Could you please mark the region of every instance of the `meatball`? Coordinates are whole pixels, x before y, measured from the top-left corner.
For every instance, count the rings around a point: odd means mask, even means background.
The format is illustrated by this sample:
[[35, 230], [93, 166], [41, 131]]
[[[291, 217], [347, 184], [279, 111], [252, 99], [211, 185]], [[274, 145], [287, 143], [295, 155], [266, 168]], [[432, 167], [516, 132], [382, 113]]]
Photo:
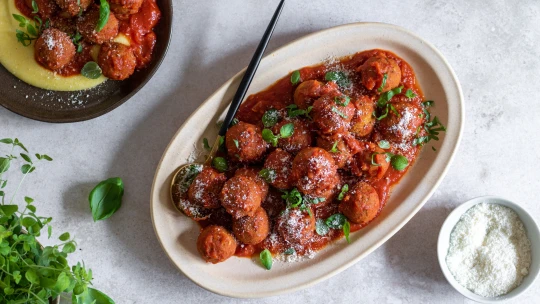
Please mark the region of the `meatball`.
[[351, 121], [355, 114], [356, 110], [354, 105], [343, 96], [336, 94], [328, 94], [315, 101], [312, 112], [312, 116], [316, 126], [320, 134], [325, 134], [327, 135], [341, 133], [349, 130]]
[[101, 31], [97, 32], [96, 29], [97, 23], [99, 19], [99, 6], [93, 6], [81, 17], [77, 21], [77, 28], [83, 37], [93, 43], [98, 44], [102, 44], [107, 41], [110, 41], [118, 35], [119, 23], [115, 16], [111, 13], [106, 24]]
[[386, 92], [398, 86], [401, 80], [401, 69], [396, 61], [381, 54], [370, 58], [362, 65], [357, 69], [361, 74], [361, 79], [362, 83], [368, 90], [379, 89], [383, 83], [384, 76], [386, 73], [386, 82], [381, 92]]
[[[36, 3], [38, 8], [38, 12], [37, 14], [41, 17], [44, 22], [46, 20], [44, 19], [48, 19], [51, 17], [58, 11], [58, 7], [54, 0], [35, 0], [35, 4]], [[33, 9], [32, 4], [33, 0], [25, 0], [25, 4], [30, 8]]]
[[271, 188], [267, 197], [262, 203], [261, 206], [265, 209], [267, 213], [270, 218], [274, 218], [280, 214], [285, 208], [286, 206], [285, 201], [282, 197], [283, 193], [278, 190], [274, 188]]
[[308, 195], [312, 197], [322, 197], [326, 198], [335, 187], [338, 182], [337, 167], [331, 154], [325, 150], [317, 147], [311, 147], [303, 150], [296, 156], [293, 162], [291, 178], [293, 183], [303, 195]]
[[82, 10], [83, 12], [94, 2], [91, 0], [56, 0], [56, 2], [62, 11], [66, 16], [70, 16], [72, 17], [77, 16]]
[[211, 225], [203, 229], [197, 240], [197, 249], [204, 260], [214, 264], [225, 261], [235, 253], [237, 244], [234, 236], [223, 227], [215, 225]]
[[37, 61], [46, 68], [52, 70], [60, 69], [66, 65], [74, 58], [76, 51], [75, 47], [70, 38], [66, 33], [54, 28], [51, 28], [44, 30], [40, 37], [35, 41], [35, 56]]
[[98, 57], [98, 64], [101, 68], [104, 76], [113, 80], [122, 80], [126, 79], [134, 73], [136, 66], [136, 58], [131, 48], [123, 44], [112, 42], [106, 42], [101, 47]]
[[269, 189], [269, 185], [268, 184], [259, 174], [260, 170], [257, 169], [252, 167], [245, 167], [247, 168], [242, 168], [238, 169], [235, 173], [236, 176], [246, 176], [251, 178], [256, 181], [259, 186], [261, 190], [262, 201], [263, 200], [264, 201], [268, 194]]
[[75, 20], [74, 18], [63, 18], [57, 15], [56, 15], [50, 18], [50, 26], [54, 28], [58, 29], [72, 37], [76, 34], [77, 30]]
[[356, 112], [351, 122], [350, 132], [360, 137], [364, 137], [369, 135], [373, 131], [374, 127], [376, 121], [372, 113], [375, 111], [375, 103], [373, 99], [368, 96], [363, 95], [358, 99], [353, 102], [356, 108]]
[[260, 128], [251, 124], [243, 122], [240, 122], [227, 130], [225, 141], [229, 157], [238, 161], [248, 163], [253, 163], [261, 161], [268, 147], [268, 145], [262, 137]]
[[219, 199], [220, 192], [224, 184], [227, 180], [226, 176], [209, 166], [205, 166], [201, 172], [195, 177], [188, 190], [188, 199], [195, 204], [210, 209], [219, 208], [221, 205]]
[[281, 127], [287, 124], [292, 123], [294, 127], [294, 131], [291, 137], [285, 138], [280, 138], [278, 141], [278, 147], [279, 147], [288, 152], [296, 155], [299, 151], [312, 145], [312, 137], [310, 129], [308, 124], [306, 121], [298, 119], [293, 119], [289, 120], [283, 120], [277, 124], [273, 128], [273, 134], [279, 134]]
[[287, 152], [283, 150], [278, 148], [269, 154], [265, 161], [264, 168], [270, 170], [269, 177], [271, 185], [276, 188], [284, 190], [287, 189], [292, 188], [291, 178], [290, 178], [292, 170], [293, 156]]
[[379, 121], [379, 129], [383, 137], [395, 142], [402, 142], [410, 140], [415, 136], [419, 128], [424, 122], [423, 110], [418, 105], [408, 102], [401, 102], [391, 103], [391, 104], [399, 115], [398, 115], [393, 111], [389, 111], [387, 117]]
[[315, 226], [315, 218], [311, 216], [308, 212], [301, 211], [300, 209], [288, 209], [284, 212], [283, 212], [277, 220], [276, 226], [279, 233], [287, 243], [295, 245], [295, 244], [302, 245], [309, 243], [314, 234]]
[[253, 216], [257, 210], [261, 206], [262, 198], [261, 191], [255, 179], [247, 176], [235, 176], [228, 180], [224, 185], [221, 192], [221, 201], [223, 206], [227, 212], [237, 219], [246, 216]]
[[238, 240], [245, 244], [257, 244], [263, 241], [268, 235], [270, 230], [270, 226], [268, 216], [265, 210], [261, 207], [256, 210], [253, 216], [248, 216], [242, 217], [238, 219], [233, 222], [233, 230], [234, 234]]
[[111, 11], [115, 13], [116, 14], [134, 14], [138, 12], [143, 2], [143, 0], [109, 0]]
[[317, 138], [317, 146], [324, 149], [330, 153], [339, 169], [344, 168], [349, 162], [352, 156], [362, 150], [362, 147], [359, 141], [354, 138], [355, 137], [348, 133], [341, 133], [336, 135], [330, 136], [321, 136]]
[[388, 157], [385, 153], [385, 150], [372, 143], [368, 143], [366, 149], [363, 153], [359, 153], [354, 156], [353, 162], [351, 166], [351, 171], [354, 175], [359, 176], [364, 176], [369, 179], [373, 181], [379, 180], [383, 178], [387, 171], [391, 163], [388, 161]]
[[366, 224], [375, 218], [378, 213], [380, 205], [379, 197], [375, 189], [365, 182], [360, 182], [355, 184], [350, 191], [346, 193], [339, 207], [339, 211], [345, 215], [351, 222], [359, 224]]
[[299, 84], [294, 93], [294, 103], [301, 109], [306, 109], [313, 104], [315, 100], [324, 95], [334, 92], [338, 92], [338, 85], [334, 82], [329, 82], [325, 83], [315, 80], [309, 80]]

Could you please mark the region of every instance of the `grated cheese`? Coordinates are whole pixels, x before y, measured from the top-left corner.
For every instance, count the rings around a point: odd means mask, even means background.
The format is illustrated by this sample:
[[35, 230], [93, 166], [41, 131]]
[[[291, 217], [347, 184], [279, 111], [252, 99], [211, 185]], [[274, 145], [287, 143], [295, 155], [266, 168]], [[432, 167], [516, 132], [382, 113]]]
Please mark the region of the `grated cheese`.
[[510, 208], [496, 204], [480, 203], [468, 210], [461, 218], [452, 231], [450, 238], [450, 247], [446, 258], [446, 262], [451, 273], [460, 284], [476, 294], [485, 297], [494, 297], [506, 294], [521, 284], [524, 278], [528, 273], [531, 262], [531, 246], [523, 224], [518, 215]]

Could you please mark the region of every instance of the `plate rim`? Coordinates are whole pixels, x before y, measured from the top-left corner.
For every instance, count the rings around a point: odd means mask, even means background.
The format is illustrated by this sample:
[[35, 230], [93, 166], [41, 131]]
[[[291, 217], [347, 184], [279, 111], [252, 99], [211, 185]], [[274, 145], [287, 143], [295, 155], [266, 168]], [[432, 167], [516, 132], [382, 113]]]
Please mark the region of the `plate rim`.
[[[17, 115], [30, 119], [42, 122], [54, 124], [63, 124], [81, 122], [91, 120], [97, 118], [113, 111], [129, 100], [144, 87], [146, 86], [148, 82], [152, 79], [159, 69], [165, 58], [167, 57], [173, 35], [174, 27], [173, 27], [175, 15], [174, 12], [174, 0], [169, 0], [168, 8], [170, 17], [169, 32], [167, 36], [167, 41], [165, 45], [162, 57], [155, 62], [155, 65], [147, 76], [134, 90], [113, 104], [106, 108], [95, 112], [89, 115], [86, 115], [82, 117], [72, 118], [49, 118], [29, 113], [24, 113], [18, 112], [0, 99], [0, 106]], [[80, 92], [85, 90], [72, 91], [75, 92]], [[113, 81], [109, 79], [105, 81]], [[53, 92], [55, 90], [47, 90]], [[5, 70], [11, 74], [7, 69]], [[30, 84], [26, 84], [31, 86]]]
[[155, 172], [150, 195], [150, 210], [153, 229], [157, 239], [161, 247], [174, 266], [185, 276], [197, 285], [204, 289], [219, 295], [235, 298], [260, 298], [274, 296], [291, 293], [314, 285], [330, 278], [347, 269], [371, 253], [378, 248], [399, 231], [421, 209], [437, 189], [449, 170], [450, 166], [453, 161], [461, 143], [465, 121], [465, 103], [462, 89], [458, 77], [443, 54], [433, 45], [416, 34], [407, 29], [397, 25], [380, 22], [355, 22], [340, 25], [316, 31], [296, 39], [278, 48], [271, 53], [264, 56], [262, 60], [272, 57], [283, 49], [291, 45], [324, 33], [343, 29], [351, 27], [367, 27], [371, 26], [384, 27], [403, 32], [419, 40], [434, 52], [444, 65], [456, 86], [459, 99], [459, 112], [456, 120], [459, 120], [457, 130], [456, 143], [450, 152], [448, 162], [426, 196], [422, 200], [407, 217], [376, 243], [361, 254], [340, 266], [310, 282], [287, 288], [276, 291], [257, 293], [242, 293], [242, 294], [220, 290], [206, 286], [183, 271], [175, 262], [169, 253], [165, 248], [156, 227], [154, 212], [154, 195], [159, 191], [156, 186], [159, 170], [162, 166], [165, 157], [171, 146], [175, 140], [191, 118], [210, 100], [222, 90], [228, 87], [246, 71], [246, 67], [226, 81], [198, 106], [185, 120], [171, 139], [169, 143], [166, 147], [158, 164]]

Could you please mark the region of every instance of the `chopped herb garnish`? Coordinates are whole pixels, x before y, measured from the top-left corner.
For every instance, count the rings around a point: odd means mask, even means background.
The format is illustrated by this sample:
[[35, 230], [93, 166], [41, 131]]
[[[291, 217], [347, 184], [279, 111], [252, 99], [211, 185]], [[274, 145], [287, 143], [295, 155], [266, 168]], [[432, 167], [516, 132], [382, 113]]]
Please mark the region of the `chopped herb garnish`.
[[335, 141], [330, 151], [332, 153], [338, 153], [340, 152], [338, 148], [337, 147], [337, 146], [339, 142], [337, 141]]
[[345, 73], [341, 71], [330, 71], [325, 74], [325, 80], [328, 81], [332, 81], [339, 85], [338, 86], [342, 88], [346, 88], [350, 86], [350, 81]]
[[344, 186], [342, 187], [337, 199], [340, 201], [343, 200], [343, 199], [345, 195], [349, 190], [349, 188], [348, 184], [344, 184], [346, 185], [342, 185]]
[[377, 106], [382, 107], [386, 106], [386, 105], [395, 95], [400, 94], [403, 88], [403, 86], [402, 86], [395, 88], [384, 93], [380, 95], [380, 96], [377, 102]]
[[32, 11], [33, 14], [35, 14], [39, 12], [39, 10], [36, 0], [32, 0], [31, 5], [33, 10]]
[[259, 176], [264, 179], [267, 183], [273, 183], [277, 177], [275, 170], [264, 168], [259, 172]]
[[403, 171], [409, 165], [408, 160], [405, 156], [401, 155], [393, 155], [391, 158], [391, 164], [393, 168], [399, 171]]
[[280, 117], [279, 113], [280, 112], [274, 109], [269, 109], [269, 110], [265, 112], [262, 118], [262, 121], [265, 128], [270, 128], [274, 126], [278, 121]]
[[303, 200], [301, 193], [295, 188], [290, 191], [291, 192], [283, 191], [282, 199], [283, 198], [284, 199], [286, 203], [288, 208], [294, 208], [299, 206], [302, 204]]
[[413, 91], [412, 89], [408, 89], [405, 94], [406, 97], [410, 99], [415, 97], [417, 96]]
[[240, 121], [236, 118], [233, 118], [231, 122], [231, 126], [237, 125], [239, 122]]
[[349, 244], [351, 243], [349, 236], [350, 234], [350, 224], [346, 219], [346, 221], [343, 226], [343, 232], [346, 239]]
[[81, 75], [87, 78], [92, 79], [96, 79], [100, 77], [102, 73], [101, 69], [97, 63], [93, 61], [88, 61], [83, 67], [81, 71]]
[[296, 253], [295, 249], [291, 247], [292, 248], [289, 248], [286, 250], [284, 252], [285, 255], [292, 255]]
[[203, 143], [204, 149], [209, 150], [211, 150], [211, 146], [210, 148], [208, 140], [207, 138], [203, 138]]
[[235, 139], [233, 139], [233, 141], [237, 149], [239, 148], [239, 141]]
[[386, 86], [388, 75], [386, 72], [383, 76], [382, 83], [381, 81], [381, 86], [379, 87], [377, 91], [380, 93], [383, 91], [385, 86]]
[[338, 109], [336, 107], [332, 107], [332, 112], [333, 112], [339, 115], [340, 116], [345, 119], [348, 119], [348, 116], [346, 115]]
[[342, 214], [340, 212], [329, 217], [325, 220], [325, 224], [330, 228], [335, 229], [341, 229], [347, 220], [345, 216]]
[[426, 108], [434, 106], [434, 102], [433, 100], [429, 100], [427, 101], [426, 101], [422, 103], [425, 108], [426, 106]]
[[95, 32], [99, 32], [104, 28], [107, 23], [109, 19], [110, 13], [110, 8], [109, 3], [105, 0], [100, 0], [99, 13], [99, 18], [96, 25]]
[[300, 82], [301, 78], [300, 71], [297, 70], [295, 71], [291, 74], [291, 76], [290, 80], [293, 85], [295, 85]]
[[270, 270], [272, 267], [273, 262], [271, 253], [268, 249], [264, 249], [260, 254], [260, 260], [262, 265], [268, 270]]
[[305, 110], [301, 109], [300, 110], [296, 104], [292, 104], [286, 107], [287, 111], [287, 116], [293, 118], [300, 116], [302, 116], [302, 115], [310, 119], [312, 118], [309, 115], [313, 107], [311, 106], [310, 106]]
[[212, 161], [212, 166], [220, 172], [224, 172], [228, 170], [228, 164], [226, 159], [222, 157], [215, 157]]
[[341, 95], [343, 96], [336, 96], [334, 99], [335, 103], [340, 106], [347, 106], [350, 102], [350, 97], [345, 95]]
[[83, 48], [82, 42], [82, 38], [83, 38], [81, 34], [77, 31], [72, 37], [72, 41], [77, 48], [76, 50], [78, 53], [82, 52]]
[[[446, 131], [446, 127], [441, 123], [437, 116], [436, 116], [431, 119], [431, 114], [427, 108], [435, 103], [432, 101], [427, 101], [423, 103], [424, 107], [425, 122], [423, 126], [424, 130], [426, 131], [427, 135], [418, 137], [413, 140], [413, 145], [415, 146], [419, 145], [421, 146], [428, 142], [432, 140], [439, 140], [439, 133]], [[417, 129], [417, 133], [418, 135], [422, 129]]]
[[321, 236], [324, 236], [328, 234], [330, 229], [328, 227], [323, 219], [318, 218], [316, 221], [316, 233]]
[[390, 143], [386, 140], [382, 140], [378, 142], [378, 146], [382, 149], [389, 149], [390, 147]]

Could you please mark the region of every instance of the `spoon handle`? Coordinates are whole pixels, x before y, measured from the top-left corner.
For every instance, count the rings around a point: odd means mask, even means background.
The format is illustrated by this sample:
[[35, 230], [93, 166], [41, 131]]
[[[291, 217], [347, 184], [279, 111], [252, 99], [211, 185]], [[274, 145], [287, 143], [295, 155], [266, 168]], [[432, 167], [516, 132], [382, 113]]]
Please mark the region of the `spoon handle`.
[[281, 0], [259, 44], [254, 55], [251, 60], [250, 64], [249, 64], [243, 77], [222, 125], [219, 132], [220, 137], [225, 135], [240, 105], [244, 98], [254, 76], [274, 30], [283, 8], [285, 0]]

